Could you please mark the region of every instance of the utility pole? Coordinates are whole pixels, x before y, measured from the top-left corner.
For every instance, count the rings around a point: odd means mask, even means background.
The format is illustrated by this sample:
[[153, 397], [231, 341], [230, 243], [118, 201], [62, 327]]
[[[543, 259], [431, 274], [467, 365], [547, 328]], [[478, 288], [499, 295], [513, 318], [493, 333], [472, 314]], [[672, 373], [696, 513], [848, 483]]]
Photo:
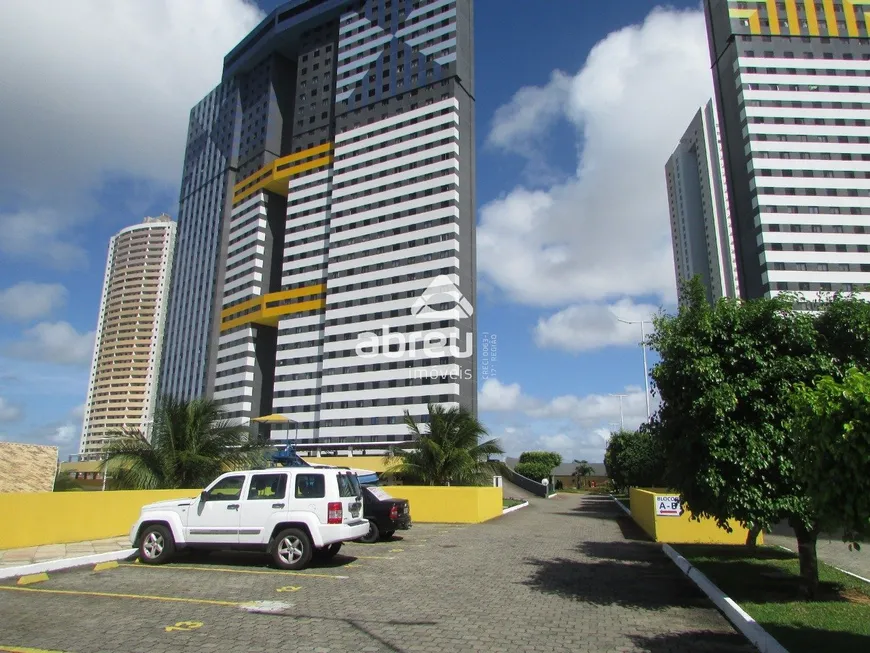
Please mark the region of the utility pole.
[[642, 341], [641, 342], [643, 353], [644, 376], [646, 396], [647, 418], [651, 417], [650, 395], [649, 384], [649, 374], [647, 360], [647, 353], [645, 339], [645, 324], [652, 324], [652, 322], [647, 320], [633, 321], [624, 320], [618, 317], [617, 316], [617, 321], [628, 324], [640, 324], [641, 326]]
[[612, 394], [611, 392], [610, 396], [619, 397], [620, 415], [620, 431], [624, 430], [624, 424], [623, 403], [623, 399], [629, 395], [623, 394]]

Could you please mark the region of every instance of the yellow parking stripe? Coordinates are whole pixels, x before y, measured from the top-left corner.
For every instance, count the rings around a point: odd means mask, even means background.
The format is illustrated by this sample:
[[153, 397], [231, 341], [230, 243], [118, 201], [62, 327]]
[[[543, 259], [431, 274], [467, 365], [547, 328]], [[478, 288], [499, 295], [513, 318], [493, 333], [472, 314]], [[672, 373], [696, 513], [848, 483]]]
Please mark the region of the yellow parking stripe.
[[17, 647], [12, 647], [0, 645], [0, 653], [63, 653], [65, 652], [52, 650], [31, 648]]
[[0, 586], [0, 591], [16, 591], [37, 593], [76, 596], [86, 596], [104, 598], [121, 598], [147, 600], [165, 602], [173, 602], [199, 604], [225, 606], [239, 606], [243, 603], [217, 600], [177, 597], [168, 597], [119, 593], [50, 589], [45, 589], [11, 586]]
[[381, 559], [392, 560], [396, 558], [393, 556], [354, 556], [355, 558], [360, 559]]
[[20, 577], [17, 582], [18, 585], [27, 585], [42, 582], [49, 580], [48, 573], [42, 573], [26, 575]]
[[115, 561], [106, 562], [98, 563], [94, 566], [93, 571], [98, 572], [105, 570], [112, 569], [119, 567], [119, 562]]
[[202, 567], [186, 565], [157, 566], [145, 565], [122, 564], [119, 566], [134, 567], [141, 569], [185, 570], [215, 572], [244, 574], [265, 575], [285, 575], [309, 577], [337, 579], [348, 579], [349, 576], [312, 573], [304, 572], [259, 570], [235, 569], [212, 567]]

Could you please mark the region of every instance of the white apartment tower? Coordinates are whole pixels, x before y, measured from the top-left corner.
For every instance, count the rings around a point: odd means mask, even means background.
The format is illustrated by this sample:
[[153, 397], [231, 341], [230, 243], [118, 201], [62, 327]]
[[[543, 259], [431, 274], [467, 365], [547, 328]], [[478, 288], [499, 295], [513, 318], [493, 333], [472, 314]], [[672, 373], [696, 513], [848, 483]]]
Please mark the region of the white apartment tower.
[[771, 296], [788, 291], [804, 295], [800, 307], [810, 309], [831, 291], [854, 291], [870, 299], [870, 100], [870, 6], [847, 0], [790, 0], [766, 1], [705, 0], [707, 24], [741, 294], [745, 298]]
[[110, 240], [79, 452], [81, 460], [98, 459], [112, 433], [124, 428], [136, 428], [148, 433], [157, 397], [157, 381], [170, 271], [172, 266], [177, 224], [166, 214], [157, 217], [146, 217], [142, 223], [123, 229]]
[[675, 151], [665, 166], [677, 287], [699, 274], [707, 291], [708, 300], [713, 302], [723, 297], [735, 297], [739, 295], [733, 239], [731, 228], [717, 120], [712, 100], [697, 112]]

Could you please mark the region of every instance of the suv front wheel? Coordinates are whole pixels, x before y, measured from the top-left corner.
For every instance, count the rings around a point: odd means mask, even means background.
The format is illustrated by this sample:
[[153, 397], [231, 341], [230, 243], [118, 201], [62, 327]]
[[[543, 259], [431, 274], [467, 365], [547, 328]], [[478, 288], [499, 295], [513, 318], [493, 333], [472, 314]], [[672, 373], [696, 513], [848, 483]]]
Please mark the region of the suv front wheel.
[[303, 530], [296, 528], [288, 528], [281, 531], [276, 537], [272, 549], [273, 560], [277, 567], [287, 570], [296, 570], [304, 568], [309, 562], [312, 556], [312, 546], [309, 536]]
[[151, 564], [162, 564], [168, 562], [174, 554], [175, 548], [174, 538], [169, 528], [159, 524], [154, 524], [146, 527], [141, 533], [140, 540], [138, 558], [142, 563]]

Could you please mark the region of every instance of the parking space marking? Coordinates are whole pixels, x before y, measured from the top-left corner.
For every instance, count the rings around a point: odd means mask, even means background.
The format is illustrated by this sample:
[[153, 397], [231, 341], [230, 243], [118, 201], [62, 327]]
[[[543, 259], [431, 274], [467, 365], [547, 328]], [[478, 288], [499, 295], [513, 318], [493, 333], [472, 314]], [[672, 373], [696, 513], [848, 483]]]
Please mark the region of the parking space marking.
[[44, 572], [35, 574], [25, 575], [18, 578], [17, 585], [28, 585], [36, 583], [43, 582], [49, 580], [49, 577], [47, 573]]
[[282, 593], [283, 592], [293, 592], [298, 591], [302, 589], [302, 587], [298, 586], [284, 586], [286, 587], [281, 587], [276, 589], [276, 592]]
[[354, 556], [355, 558], [360, 559], [381, 559], [392, 560], [396, 558], [393, 556]]
[[343, 580], [349, 578], [348, 576], [316, 573], [271, 570], [234, 569], [222, 567], [204, 567], [185, 565], [171, 565], [159, 566], [145, 565], [121, 564], [122, 567], [135, 567], [139, 569], [166, 570], [184, 570], [243, 574], [266, 575], [273, 575], [296, 576], [320, 578], [326, 578]]
[[106, 562], [98, 563], [94, 566], [93, 571], [98, 572], [119, 567], [119, 562], [115, 561]]
[[12, 647], [8, 646], [0, 645], [0, 653], [63, 653], [65, 652], [52, 650], [31, 648], [19, 647]]
[[189, 621], [184, 621], [182, 622], [178, 622], [172, 626], [166, 626], [165, 629], [166, 632], [187, 632], [198, 629], [203, 627], [203, 622]]
[[404, 549], [398, 548], [394, 548], [396, 549], [390, 549], [389, 553], [397, 553], [404, 552]]
[[0, 586], [0, 591], [13, 591], [74, 596], [86, 596], [102, 598], [120, 598], [168, 602], [176, 602], [208, 605], [229, 606], [233, 607], [243, 605], [239, 602], [223, 601], [219, 600], [176, 597], [171, 597], [117, 593], [36, 588], [9, 586]]

